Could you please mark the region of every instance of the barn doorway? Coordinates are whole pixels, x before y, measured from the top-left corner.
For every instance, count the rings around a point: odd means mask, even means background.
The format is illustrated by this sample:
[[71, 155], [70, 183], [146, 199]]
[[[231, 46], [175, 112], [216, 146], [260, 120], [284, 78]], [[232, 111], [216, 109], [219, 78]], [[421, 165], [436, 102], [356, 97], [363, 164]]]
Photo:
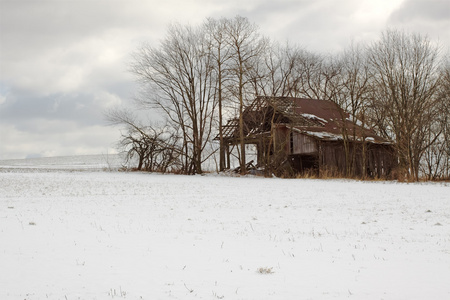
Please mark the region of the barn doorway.
[[318, 172], [319, 168], [319, 163], [318, 156], [316, 155], [304, 155], [296, 154], [294, 155], [290, 155], [291, 166], [296, 172], [301, 173], [311, 172], [314, 173]]

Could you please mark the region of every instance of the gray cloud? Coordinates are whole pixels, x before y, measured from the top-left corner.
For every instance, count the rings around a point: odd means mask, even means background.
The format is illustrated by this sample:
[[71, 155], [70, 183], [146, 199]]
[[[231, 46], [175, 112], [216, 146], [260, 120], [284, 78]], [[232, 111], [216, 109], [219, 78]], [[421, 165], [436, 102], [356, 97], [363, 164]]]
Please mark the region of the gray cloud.
[[199, 24], [207, 17], [232, 17], [238, 14], [246, 17], [260, 26], [261, 33], [281, 42], [288, 40], [314, 51], [331, 52], [342, 49], [352, 40], [373, 40], [387, 24], [407, 24], [411, 27], [426, 24], [426, 28], [442, 35], [442, 28], [449, 25], [445, 13], [445, 0], [424, 6], [423, 1], [407, 1], [401, 5], [399, 0], [360, 1], [308, 0], [252, 0], [248, 1], [236, 0], [225, 1], [219, 0], [167, 0], [163, 1], [149, 0], [0, 0], [0, 159], [25, 157], [32, 152], [42, 155], [96, 154], [112, 147], [119, 134], [117, 129], [104, 126], [103, 111], [112, 106], [128, 103], [133, 96], [136, 86], [126, 69], [130, 54], [141, 41], [148, 41], [156, 45], [164, 35], [168, 24], [172, 22]]
[[[278, 40], [286, 40], [318, 52], [335, 52], [340, 50], [347, 46], [353, 38], [358, 38], [363, 39], [367, 38], [367, 32], [373, 34], [378, 32], [380, 28], [373, 21], [365, 19], [355, 20], [355, 16], [364, 13], [365, 8], [362, 4], [363, 2], [354, 0], [340, 1], [325, 0], [323, 1], [300, 1], [290, 6], [286, 10], [276, 9], [270, 5], [266, 6], [269, 20], [268, 25], [264, 28], [268, 32], [272, 32], [271, 36]], [[364, 38], [360, 36], [361, 32], [365, 34]], [[269, 13], [273, 9], [276, 13]], [[359, 26], [354, 26], [356, 21]]]
[[77, 94], [52, 94], [48, 96], [36, 97], [23, 91], [13, 91], [11, 96], [4, 106], [3, 104], [0, 111], [0, 119], [4, 122], [14, 122], [17, 128], [31, 132], [37, 128], [33, 125], [30, 127], [24, 127], [23, 124], [29, 124], [29, 120], [37, 119], [58, 120], [71, 121], [80, 125], [100, 125], [104, 123], [102, 111], [114, 105], [120, 105], [120, 99], [112, 94], [108, 95]]
[[101, 145], [107, 149], [118, 137], [118, 130], [104, 125], [103, 112], [109, 107], [126, 103], [131, 98], [136, 87], [131, 77], [126, 71], [126, 62], [132, 50], [143, 40], [155, 42], [163, 35], [167, 24], [173, 20], [186, 21], [195, 17], [202, 19], [212, 11], [204, 4], [202, 12], [197, 11], [199, 6], [176, 0], [156, 1], [85, 1], [81, 0], [73, 1], [28, 1], [0, 1], [0, 158], [26, 157], [30, 153], [61, 155], [100, 153]]
[[389, 21], [393, 23], [407, 23], [416, 20], [430, 21], [434, 22], [439, 21], [450, 21], [450, 2], [447, 0], [405, 0], [399, 8], [390, 15]]
[[449, 31], [450, 25], [450, 2], [447, 0], [405, 0], [398, 8], [390, 14], [387, 24], [392, 27], [406, 30], [412, 32], [420, 33], [428, 36], [432, 39], [439, 42], [444, 47], [444, 51], [450, 51], [450, 35]]

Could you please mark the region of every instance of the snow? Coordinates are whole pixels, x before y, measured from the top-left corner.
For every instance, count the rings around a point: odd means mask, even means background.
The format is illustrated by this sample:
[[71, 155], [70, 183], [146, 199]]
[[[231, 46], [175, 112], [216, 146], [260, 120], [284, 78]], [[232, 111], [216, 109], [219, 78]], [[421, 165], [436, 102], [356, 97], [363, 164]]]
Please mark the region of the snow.
[[309, 119], [313, 120], [317, 120], [319, 121], [323, 124], [329, 123], [328, 122], [327, 120], [317, 116], [313, 114], [303, 113], [301, 115], [306, 118]]
[[[357, 125], [361, 127], [366, 129], [371, 130], [371, 128], [369, 127], [360, 120], [358, 119], [356, 119], [355, 122]], [[353, 120], [352, 116], [349, 115], [346, 119], [348, 121], [353, 122]]]
[[318, 132], [310, 131], [305, 131], [306, 134], [310, 136], [316, 137], [321, 139], [334, 140], [334, 141], [343, 139], [342, 135], [338, 134], [335, 134], [327, 132], [322, 131]]
[[255, 177], [229, 177], [222, 175], [188, 176], [117, 172], [79, 171], [15, 167], [10, 163], [8, 168], [0, 168], [0, 299], [297, 299], [450, 299], [450, 187], [448, 183], [429, 183], [365, 182], [346, 180], [329, 180], [283, 179]]

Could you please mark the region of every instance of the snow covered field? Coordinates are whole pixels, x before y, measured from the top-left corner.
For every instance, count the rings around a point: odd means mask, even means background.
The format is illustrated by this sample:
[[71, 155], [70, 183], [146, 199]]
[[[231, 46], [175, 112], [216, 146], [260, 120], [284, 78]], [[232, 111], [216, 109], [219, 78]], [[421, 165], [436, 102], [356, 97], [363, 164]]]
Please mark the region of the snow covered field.
[[35, 167], [9, 162], [0, 163], [0, 299], [320, 299], [450, 299], [450, 185], [443, 183], [412, 184], [389, 182], [365, 182], [338, 180], [290, 180], [249, 177], [241, 178], [211, 175], [203, 176], [184, 176], [136, 173], [73, 171], [66, 164], [62, 167]]

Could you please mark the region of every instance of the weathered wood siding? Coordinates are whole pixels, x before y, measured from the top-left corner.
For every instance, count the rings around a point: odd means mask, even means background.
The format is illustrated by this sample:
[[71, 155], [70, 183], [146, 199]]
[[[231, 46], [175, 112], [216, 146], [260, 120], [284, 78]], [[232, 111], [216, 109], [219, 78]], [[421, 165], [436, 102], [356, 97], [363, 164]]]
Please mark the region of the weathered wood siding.
[[311, 154], [318, 153], [318, 148], [317, 143], [315, 139], [300, 133], [294, 132], [292, 134], [292, 153], [290, 154]]
[[[373, 177], [384, 177], [389, 176], [392, 170], [396, 167], [395, 156], [392, 146], [388, 145], [368, 144], [365, 153], [365, 158], [363, 161], [363, 152], [360, 144], [357, 144], [355, 148], [352, 142], [350, 144], [349, 155], [352, 161], [353, 166], [351, 168], [353, 175], [360, 176], [363, 174], [363, 170], [365, 169], [366, 176]], [[330, 172], [333, 174], [345, 174], [347, 161], [346, 160], [344, 146], [342, 142], [321, 142], [321, 146], [320, 157], [319, 157], [321, 169]]]

